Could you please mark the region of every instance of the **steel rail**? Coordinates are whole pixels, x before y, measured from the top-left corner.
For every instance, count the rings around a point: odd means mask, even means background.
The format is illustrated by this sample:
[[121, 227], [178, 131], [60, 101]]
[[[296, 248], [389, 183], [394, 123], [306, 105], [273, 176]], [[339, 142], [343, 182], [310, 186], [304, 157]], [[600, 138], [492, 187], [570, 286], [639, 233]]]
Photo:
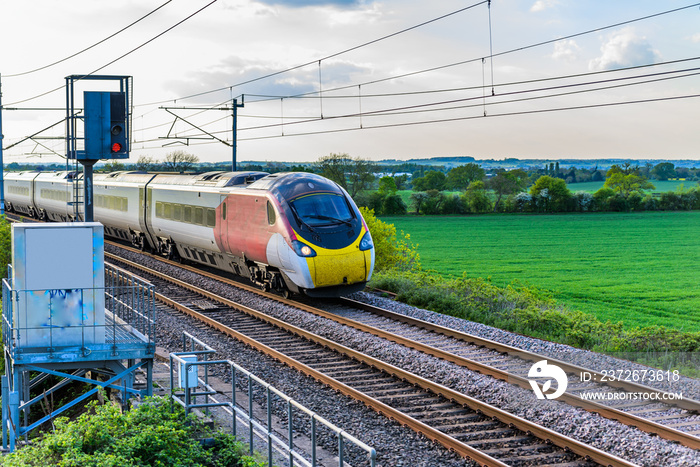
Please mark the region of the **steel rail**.
[[[409, 324], [472, 344], [486, 347], [507, 354], [517, 354], [518, 357], [534, 362], [544, 359], [559, 366], [567, 372], [578, 374], [586, 371], [599, 380], [605, 376], [596, 371], [559, 360], [534, 353], [484, 338], [445, 327], [422, 320], [397, 313], [378, 307], [347, 298], [341, 297], [341, 301], [354, 307], [382, 316]], [[633, 382], [613, 380], [604, 382], [605, 384], [632, 392], [643, 392], [663, 395], [668, 393], [660, 390]], [[664, 403], [695, 412], [700, 412], [700, 400], [684, 399]]]
[[[603, 465], [610, 466], [631, 467], [635, 464], [514, 415], [454, 390], [332, 341], [187, 283], [127, 260], [115, 257], [119, 261], [152, 274], [166, 281], [259, 319], [286, 331], [328, 348], [383, 371], [445, 398], [499, 420], [524, 432]], [[375, 410], [405, 425], [450, 449], [485, 465], [507, 465], [435, 429], [309, 367], [237, 332], [196, 311], [177, 304], [176, 309], [202, 320], [207, 324], [303, 372], [351, 397], [356, 397]], [[158, 295], [170, 303], [174, 301]]]
[[[362, 323], [292, 300], [282, 298], [277, 295], [262, 291], [257, 288], [229, 280], [188, 265], [177, 265], [188, 270], [243, 289], [351, 327], [445, 360], [478, 372], [531, 390], [530, 380], [476, 361], [462, 357]], [[351, 299], [340, 297], [340, 302], [359, 309], [463, 341], [535, 362], [545, 359], [550, 363], [560, 366], [564, 371], [578, 375], [582, 372], [587, 372], [599, 381], [603, 375], [593, 370], [530, 352], [497, 342], [462, 332]], [[636, 428], [693, 449], [700, 449], [700, 438], [691, 434], [624, 411], [582, 398], [567, 391], [557, 399], [571, 405]], [[609, 386], [633, 392], [655, 393], [661, 396], [666, 392], [631, 382], [620, 382], [606, 382]], [[696, 412], [700, 412], [700, 402], [690, 399], [667, 401], [659, 398], [658, 402]], [[167, 264], [168, 260], [155, 256], [155, 258]]]

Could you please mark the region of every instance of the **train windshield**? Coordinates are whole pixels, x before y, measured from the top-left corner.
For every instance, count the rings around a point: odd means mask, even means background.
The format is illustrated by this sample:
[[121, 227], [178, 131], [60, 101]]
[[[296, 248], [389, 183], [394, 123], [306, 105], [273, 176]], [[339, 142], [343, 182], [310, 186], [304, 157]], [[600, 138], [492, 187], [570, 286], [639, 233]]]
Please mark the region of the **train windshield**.
[[315, 194], [301, 197], [294, 200], [290, 203], [294, 212], [301, 222], [309, 226], [318, 226], [332, 224], [350, 224], [354, 217], [344, 197], [340, 195], [328, 194]]

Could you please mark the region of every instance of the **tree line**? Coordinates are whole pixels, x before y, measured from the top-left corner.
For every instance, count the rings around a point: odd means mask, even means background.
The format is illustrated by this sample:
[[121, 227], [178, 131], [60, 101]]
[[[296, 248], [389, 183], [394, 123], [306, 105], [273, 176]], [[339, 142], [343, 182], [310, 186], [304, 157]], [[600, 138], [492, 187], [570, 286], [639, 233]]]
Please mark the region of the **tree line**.
[[[629, 162], [614, 166], [606, 170], [570, 167], [562, 168], [557, 161], [536, 168], [507, 170], [495, 169], [488, 174], [478, 163], [472, 162], [454, 167], [429, 166], [408, 162], [379, 166], [371, 161], [343, 154], [331, 154], [320, 158], [315, 163], [291, 165], [282, 163], [250, 164], [240, 166], [238, 170], [275, 172], [288, 171], [305, 171], [318, 173], [342, 185], [359, 205], [372, 209], [378, 215], [400, 215], [412, 211], [418, 214], [456, 214], [498, 212], [577, 212], [600, 211], [673, 210], [700, 209], [700, 194], [697, 187], [658, 194], [648, 193], [654, 188], [652, 180], [685, 179], [689, 184], [700, 178], [700, 168], [676, 167], [670, 162], [632, 166]], [[129, 170], [184, 173], [219, 170], [230, 171], [230, 162], [200, 164], [198, 157], [178, 149], [170, 153], [161, 161], [150, 156], [142, 156], [134, 163], [129, 164], [118, 160], [110, 161], [96, 170], [106, 172]], [[604, 187], [594, 193], [569, 190], [573, 183], [604, 181]], [[6, 165], [6, 170], [63, 170], [65, 166], [50, 164], [46, 166], [11, 164]], [[398, 193], [413, 190], [408, 198]]]
[[[358, 205], [372, 209], [378, 215], [395, 215], [406, 214], [410, 207], [418, 214], [457, 214], [499, 212], [572, 212], [700, 209], [700, 187], [681, 188], [673, 192], [657, 194], [646, 192], [655, 188], [649, 177], [662, 181], [682, 175], [689, 183], [700, 178], [700, 169], [674, 168], [673, 163], [663, 162], [656, 165], [634, 166], [628, 163], [614, 165], [607, 170], [569, 168], [562, 170], [557, 163], [531, 170], [497, 170], [489, 175], [476, 163], [468, 163], [445, 171], [434, 167], [414, 172], [410, 178], [405, 172], [374, 176], [379, 169], [370, 162], [343, 154], [332, 154], [318, 159], [315, 167], [318, 172], [342, 185], [353, 197]], [[592, 181], [604, 181], [604, 186], [594, 193], [582, 191], [572, 192], [567, 184], [573, 179]], [[409, 188], [413, 191], [407, 203], [398, 192]]]

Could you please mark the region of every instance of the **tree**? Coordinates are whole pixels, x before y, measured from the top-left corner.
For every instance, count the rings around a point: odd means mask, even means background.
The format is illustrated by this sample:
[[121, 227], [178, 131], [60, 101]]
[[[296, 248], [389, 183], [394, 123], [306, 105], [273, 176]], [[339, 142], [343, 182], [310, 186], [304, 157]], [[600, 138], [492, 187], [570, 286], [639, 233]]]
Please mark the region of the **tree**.
[[676, 173], [674, 164], [669, 162], [663, 162], [665, 163], [660, 163], [653, 167], [651, 174], [658, 180], [663, 181], [675, 177]]
[[469, 163], [467, 164], [453, 168], [448, 172], [446, 182], [446, 187], [453, 190], [459, 190], [461, 191], [466, 190], [470, 183], [484, 179], [485, 172], [477, 163]]
[[491, 201], [486, 191], [486, 187], [483, 181], [479, 180], [471, 183], [464, 194], [466, 203], [471, 211], [477, 213], [482, 213], [490, 211], [492, 209], [491, 205]]
[[609, 175], [605, 182], [604, 187], [611, 188], [614, 192], [621, 193], [624, 197], [628, 197], [632, 192], [636, 192], [647, 189], [655, 189], [654, 185], [643, 176], [632, 173], [626, 174], [622, 172], [615, 172], [611, 174], [609, 171]]
[[564, 180], [545, 175], [540, 177], [530, 189], [530, 194], [539, 200], [538, 204], [544, 211], [555, 212], [560, 212], [566, 210], [568, 200], [571, 198], [571, 193]]
[[401, 174], [403, 175], [398, 175], [393, 177], [395, 181], [396, 186], [398, 190], [402, 190], [406, 189], [406, 185], [409, 176], [406, 174]]
[[140, 156], [135, 165], [136, 170], [141, 171], [150, 171], [155, 170], [158, 163], [159, 162], [150, 156]]
[[348, 154], [332, 154], [328, 156], [321, 157], [316, 163], [322, 176], [334, 181], [347, 190], [353, 199], [359, 193], [368, 189], [370, 185], [375, 179], [374, 172], [376, 167], [370, 161], [359, 158], [352, 159]]
[[199, 158], [196, 156], [185, 152], [181, 150], [177, 150], [166, 155], [163, 164], [166, 171], [177, 172], [184, 172], [191, 169], [195, 164], [199, 162]]
[[498, 210], [502, 198], [505, 196], [511, 195], [523, 190], [526, 186], [528, 179], [527, 173], [521, 169], [518, 169], [507, 172], [500, 172], [495, 176], [487, 180], [486, 187], [494, 191], [497, 197], [494, 207], [494, 211]]
[[396, 185], [395, 178], [390, 176], [383, 176], [379, 180], [378, 192], [383, 196], [392, 195], [396, 193], [398, 189]]
[[421, 210], [427, 200], [428, 200], [429, 196], [426, 191], [422, 191], [411, 194], [410, 199], [411, 203], [415, 208], [417, 214], [421, 214]]
[[413, 181], [413, 191], [423, 191], [434, 190], [441, 191], [445, 189], [446, 175], [442, 172], [431, 170], [432, 171], [427, 171], [423, 177], [415, 178]]
[[113, 172], [122, 171], [126, 170], [126, 165], [118, 160], [110, 160], [109, 162], [105, 163], [105, 164], [102, 170], [105, 172]]

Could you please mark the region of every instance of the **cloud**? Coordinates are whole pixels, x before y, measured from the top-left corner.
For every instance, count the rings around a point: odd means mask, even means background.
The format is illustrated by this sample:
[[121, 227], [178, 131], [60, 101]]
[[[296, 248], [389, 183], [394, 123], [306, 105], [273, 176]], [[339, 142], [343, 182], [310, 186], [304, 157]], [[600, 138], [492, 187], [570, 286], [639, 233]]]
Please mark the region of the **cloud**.
[[581, 49], [578, 45], [572, 38], [568, 40], [563, 40], [555, 42], [554, 47], [554, 51], [551, 56], [554, 60], [563, 60], [571, 62], [579, 58], [579, 53]]
[[699, 43], [700, 41], [700, 33], [696, 33], [698, 34], [694, 34], [691, 38], [691, 41], [695, 43]]
[[632, 28], [625, 28], [609, 37], [609, 38], [601, 47], [602, 56], [594, 59], [589, 62], [589, 69], [594, 71], [603, 70], [607, 70], [654, 63], [661, 60], [661, 56], [659, 52], [652, 47], [645, 37], [637, 36]]
[[530, 9], [531, 12], [539, 12], [552, 7], [556, 6], [559, 2], [558, 0], [537, 0], [532, 6]]
[[[233, 84], [254, 81], [239, 87], [233, 87], [233, 96], [241, 93], [271, 96], [292, 96], [317, 91], [319, 87], [319, 75], [317, 66], [309, 66], [259, 80], [257, 78], [275, 73], [289, 67], [285, 64], [253, 60], [232, 56], [207, 70], [200, 70], [188, 74], [184, 79], [172, 80], [166, 85], [178, 95], [190, 95], [205, 91], [227, 87]], [[322, 73], [322, 83], [324, 89], [345, 85], [354, 81], [359, 76], [371, 73], [371, 69], [365, 66], [338, 60], [332, 60], [323, 62]], [[212, 101], [211, 96], [207, 95], [202, 97], [202, 101]], [[231, 92], [226, 90], [222, 95], [227, 95]]]

